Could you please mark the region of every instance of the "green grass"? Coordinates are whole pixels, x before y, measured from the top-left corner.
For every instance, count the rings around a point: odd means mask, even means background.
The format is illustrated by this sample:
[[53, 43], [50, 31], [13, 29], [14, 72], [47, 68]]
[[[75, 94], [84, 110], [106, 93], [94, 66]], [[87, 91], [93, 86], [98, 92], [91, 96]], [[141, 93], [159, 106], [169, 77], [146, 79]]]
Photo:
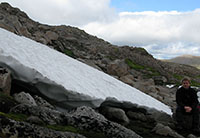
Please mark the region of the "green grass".
[[119, 53], [119, 49], [120, 48], [117, 47], [113, 48], [113, 49], [115, 53]]
[[0, 116], [3, 116], [16, 121], [25, 121], [27, 118], [27, 116], [23, 114], [18, 114], [10, 113], [6, 113], [0, 112]]
[[144, 48], [138, 47], [137, 46], [136, 51], [142, 53], [147, 53], [147, 52]]
[[125, 63], [131, 68], [136, 70], [140, 70], [145, 69], [145, 67], [137, 64], [133, 62], [133, 61], [129, 59], [125, 59]]
[[181, 81], [183, 78], [183, 76], [175, 74], [173, 74], [173, 77], [176, 78], [176, 79]]
[[106, 58], [111, 59], [109, 60], [114, 61], [116, 58], [112, 56], [106, 56]]
[[138, 71], [142, 70], [146, 70], [150, 72], [144, 76], [148, 77], [146, 78], [152, 78], [154, 76], [160, 76], [161, 74], [152, 68], [151, 67], [147, 67], [140, 65], [139, 65], [135, 63], [130, 59], [126, 58], [128, 59], [125, 59], [125, 63], [132, 69], [138, 70]]
[[64, 52], [65, 54], [73, 58], [76, 58], [74, 53], [70, 50], [69, 49], [65, 49]]
[[18, 104], [19, 103], [15, 101], [14, 98], [8, 95], [1, 92], [0, 93], [0, 112], [7, 112], [5, 113], [9, 112], [10, 109]]
[[47, 125], [46, 127], [50, 129], [52, 129], [58, 131], [67, 131], [75, 133], [78, 133], [78, 129], [75, 128], [71, 126], [67, 126], [55, 125]]
[[191, 82], [192, 87], [193, 86], [195, 86], [200, 87], [200, 83], [197, 82], [193, 80]]
[[47, 125], [46, 127], [50, 129], [56, 130], [57, 131], [61, 131], [66, 132], [64, 131], [76, 133], [86, 136], [88, 138], [95, 138], [93, 137], [98, 138], [106, 138], [106, 136], [102, 133], [96, 132], [89, 130], [91, 131], [81, 130], [76, 128], [72, 126], [68, 126], [54, 125]]
[[[179, 82], [176, 83], [179, 85], [181, 85], [181, 81], [184, 77], [180, 75], [174, 74], [173, 73], [173, 77], [176, 78]], [[200, 83], [193, 80], [191, 80], [191, 86], [195, 86], [200, 87]], [[195, 77], [198, 78], [200, 77], [200, 76]]]
[[200, 78], [200, 75], [199, 75], [194, 78]]
[[[90, 131], [85, 130], [81, 130], [72, 126], [68, 126], [56, 125], [48, 125], [42, 124], [44, 125], [40, 125], [40, 126], [48, 128], [53, 130], [65, 132], [66, 130], [66, 132], [70, 132], [83, 135], [87, 137], [88, 138], [106, 138], [106, 136], [102, 133], [96, 132], [89, 130]], [[26, 120], [28, 116], [24, 115], [25, 114], [20, 114], [6, 113], [0, 112], [0, 116], [3, 116], [10, 119], [17, 121], [26, 121]]]
[[161, 74], [155, 70], [149, 67], [146, 68], [148, 69], [146, 70], [151, 71], [151, 75], [150, 73], [151, 77], [156, 76], [160, 76]]
[[[132, 130], [144, 138], [171, 138], [171, 136], [163, 136], [156, 134], [154, 133], [156, 132], [152, 132], [152, 130], [155, 126], [155, 123], [153, 122], [144, 122], [136, 120], [131, 120], [131, 122], [126, 127]], [[136, 124], [138, 125], [135, 125]]]
[[1, 92], [0, 93], [0, 98], [7, 100], [13, 101], [14, 99], [14, 98], [8, 95]]

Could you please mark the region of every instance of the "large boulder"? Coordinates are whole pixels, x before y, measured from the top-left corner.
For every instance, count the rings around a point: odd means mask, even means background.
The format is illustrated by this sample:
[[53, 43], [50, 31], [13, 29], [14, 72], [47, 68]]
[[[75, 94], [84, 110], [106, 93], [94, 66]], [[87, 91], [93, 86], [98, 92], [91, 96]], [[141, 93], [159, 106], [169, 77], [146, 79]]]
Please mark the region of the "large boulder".
[[127, 115], [130, 119], [141, 120], [139, 121], [144, 121], [144, 122], [148, 120], [148, 119], [143, 113], [137, 112], [129, 111], [128, 110]]
[[[174, 126], [174, 121], [172, 117], [168, 114], [164, 113], [166, 112], [159, 111], [153, 108], [143, 107], [145, 106], [139, 106], [139, 105], [128, 102], [122, 102], [117, 100], [113, 98], [107, 98], [101, 105], [99, 109], [101, 113], [101, 111], [102, 109], [108, 106], [109, 107], [113, 107], [123, 109], [126, 113], [130, 119], [138, 119], [142, 121], [147, 120], [154, 122], [161, 123], [165, 125]], [[139, 118], [138, 115], [141, 115]]]
[[[106, 137], [110, 137], [115, 138], [113, 137], [122, 138], [141, 138], [141, 136], [140, 136], [131, 130], [124, 127], [116, 123], [111, 122], [109, 121], [104, 117], [100, 114], [96, 112], [91, 108], [89, 107], [88, 107], [85, 106], [77, 108], [74, 112], [73, 110], [71, 113], [74, 119], [74, 123], [78, 126], [84, 129], [91, 130], [104, 133]], [[77, 123], [78, 122], [80, 123]]]
[[37, 105], [34, 99], [29, 93], [21, 92], [22, 93], [17, 93], [13, 95], [14, 99], [18, 102], [24, 104], [28, 104], [33, 106], [37, 106]]
[[164, 136], [169, 136], [173, 138], [184, 138], [184, 137], [173, 130], [168, 126], [164, 126], [163, 124], [158, 123], [152, 131], [156, 133], [157, 134]]
[[101, 110], [101, 114], [102, 114], [107, 118], [110, 120], [120, 123], [124, 124], [128, 124], [129, 123], [129, 119], [126, 114], [125, 111], [119, 108], [109, 107], [103, 107]]
[[42, 98], [36, 95], [33, 96], [33, 97], [37, 105], [41, 107], [46, 107], [51, 109], [55, 109], [55, 107], [53, 106], [48, 102]]
[[128, 75], [120, 77], [120, 80], [123, 82], [132, 86], [134, 86], [135, 82], [134, 83], [135, 80], [133, 76], [134, 75]]
[[123, 62], [125, 61], [117, 60], [113, 61], [115, 62], [110, 63], [107, 67], [107, 73], [114, 76], [118, 76], [119, 77], [124, 76], [128, 74], [128, 66]]

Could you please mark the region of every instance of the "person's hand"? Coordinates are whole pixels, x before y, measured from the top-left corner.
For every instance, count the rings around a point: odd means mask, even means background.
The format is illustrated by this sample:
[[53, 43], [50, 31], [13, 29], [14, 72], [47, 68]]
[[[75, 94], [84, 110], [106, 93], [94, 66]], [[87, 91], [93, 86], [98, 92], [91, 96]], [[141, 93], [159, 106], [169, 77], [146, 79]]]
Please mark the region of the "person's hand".
[[187, 113], [191, 112], [192, 108], [188, 106], [185, 106], [184, 108], [186, 112], [189, 112]]

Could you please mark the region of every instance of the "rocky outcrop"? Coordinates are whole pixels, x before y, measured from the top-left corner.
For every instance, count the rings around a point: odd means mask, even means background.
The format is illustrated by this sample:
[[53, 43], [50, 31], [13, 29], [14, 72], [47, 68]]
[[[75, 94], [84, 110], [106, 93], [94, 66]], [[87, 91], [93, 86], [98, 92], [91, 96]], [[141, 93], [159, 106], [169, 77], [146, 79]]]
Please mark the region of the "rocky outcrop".
[[[4, 101], [4, 105], [1, 105], [0, 112], [0, 136], [5, 137], [47, 137], [79, 138], [86, 137], [91, 138], [97, 135], [102, 138], [107, 138], [105, 137], [114, 138], [116, 137], [121, 138], [135, 138], [155, 136], [159, 135], [160, 138], [165, 137], [184, 138], [179, 134], [173, 130], [174, 126], [174, 122], [172, 118], [165, 113], [152, 109], [136, 105], [129, 102], [121, 102], [116, 100], [112, 98], [108, 98], [105, 102], [101, 104], [100, 108], [95, 110], [90, 107], [82, 106], [66, 112], [67, 111], [61, 112], [56, 110], [53, 106], [38, 95], [34, 95], [33, 97], [29, 94], [25, 92], [15, 93], [14, 96], [16, 100], [20, 101], [20, 103], [17, 102], [11, 97], [4, 94], [3, 98], [0, 92], [0, 103]], [[9, 111], [4, 111], [4, 106], [11, 102], [16, 104], [14, 104], [5, 108]], [[19, 97], [26, 100], [18, 100]], [[191, 136], [196, 137], [195, 135], [189, 135]], [[145, 131], [141, 131], [143, 128]]]
[[[25, 120], [29, 122], [36, 124], [58, 125], [62, 125], [65, 126], [69, 125], [77, 128], [81, 130], [90, 131], [88, 130], [93, 131], [97, 133], [101, 133], [105, 135], [107, 137], [132, 138], [139, 138], [141, 137], [131, 130], [128, 129], [116, 123], [109, 121], [104, 117], [100, 114], [96, 112], [90, 107], [82, 106], [84, 107], [79, 107], [69, 112], [64, 112], [64, 113], [45, 107], [36, 106], [29, 104], [20, 104], [10, 109], [10, 113], [24, 114], [30, 117]], [[25, 103], [27, 103], [26, 100]], [[17, 94], [20, 95], [22, 94]], [[23, 135], [25, 134], [20, 134]]]
[[[116, 118], [114, 117], [118, 115], [113, 115], [113, 112], [109, 112], [108, 108], [109, 109], [114, 109], [114, 111], [121, 111], [118, 109], [122, 109], [126, 114], [125, 115], [121, 113], [123, 117], [124, 116], [126, 115], [130, 118], [129, 119], [134, 119], [142, 121], [150, 120], [154, 122], [162, 123], [166, 125], [172, 126], [174, 122], [170, 115], [167, 114], [163, 112], [160, 112], [152, 108], [142, 107], [144, 106], [139, 106], [135, 104], [128, 102], [122, 102], [117, 100], [113, 98], [107, 98], [101, 105], [99, 109], [99, 112], [103, 114], [109, 118], [111, 116], [115, 116], [111, 118], [114, 119]], [[128, 120], [127, 119], [123, 119], [126, 120]], [[118, 122], [120, 122], [119, 119]], [[139, 117], [137, 116], [140, 115]], [[117, 109], [119, 110], [116, 110]]]
[[[134, 132], [129, 129], [126, 128], [116, 123], [113, 123], [104, 118], [103, 116], [97, 113], [92, 109], [87, 107], [79, 107], [81, 108], [76, 108], [78, 109], [74, 112], [72, 112], [73, 117], [75, 118], [75, 122], [80, 122], [80, 124], [78, 124], [79, 127], [84, 128], [89, 130], [100, 131], [101, 131], [108, 137], [130, 138], [142, 138]], [[108, 129], [109, 128], [111, 129]]]

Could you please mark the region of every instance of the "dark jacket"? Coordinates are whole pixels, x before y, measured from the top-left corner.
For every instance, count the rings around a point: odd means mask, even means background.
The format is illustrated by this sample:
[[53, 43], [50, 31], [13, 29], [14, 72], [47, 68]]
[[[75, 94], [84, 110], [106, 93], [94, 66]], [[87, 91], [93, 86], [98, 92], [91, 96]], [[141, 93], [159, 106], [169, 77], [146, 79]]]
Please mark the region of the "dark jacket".
[[191, 88], [186, 89], [182, 87], [178, 89], [176, 93], [176, 102], [178, 106], [179, 107], [183, 109], [185, 105], [186, 106], [189, 106], [193, 109], [197, 107], [198, 103], [198, 100], [197, 93], [194, 89], [190, 87]]

